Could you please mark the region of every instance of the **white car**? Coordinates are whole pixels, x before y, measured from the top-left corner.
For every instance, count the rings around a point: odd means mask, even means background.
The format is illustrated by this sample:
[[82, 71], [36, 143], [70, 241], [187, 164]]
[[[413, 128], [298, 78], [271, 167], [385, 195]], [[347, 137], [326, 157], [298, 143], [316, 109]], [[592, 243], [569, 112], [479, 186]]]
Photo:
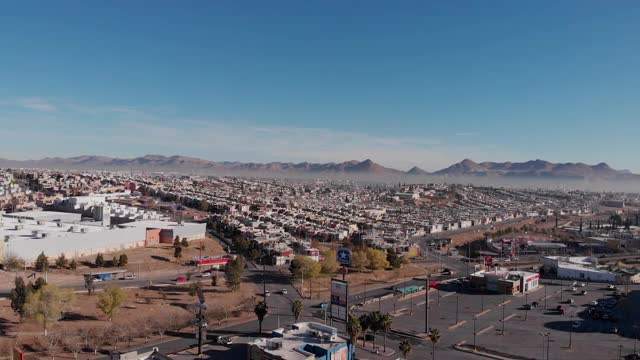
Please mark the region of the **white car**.
[[288, 293], [287, 289], [282, 289], [281, 293], [284, 295], [287, 295]]
[[270, 290], [266, 290], [264, 294], [265, 297], [269, 297], [271, 295], [269, 291]]
[[203, 273], [200, 275], [202, 278], [206, 278], [211, 277], [211, 273]]
[[577, 286], [581, 287], [585, 287], [587, 285], [585, 283], [581, 283]]
[[136, 276], [132, 274], [127, 274], [129, 275], [125, 275], [124, 280], [132, 280], [136, 279]]
[[592, 301], [591, 302], [592, 307], [593, 306], [597, 306], [598, 305], [598, 301], [594, 301], [596, 300]]
[[104, 280], [101, 278], [95, 278], [91, 281], [96, 282], [101, 282]]

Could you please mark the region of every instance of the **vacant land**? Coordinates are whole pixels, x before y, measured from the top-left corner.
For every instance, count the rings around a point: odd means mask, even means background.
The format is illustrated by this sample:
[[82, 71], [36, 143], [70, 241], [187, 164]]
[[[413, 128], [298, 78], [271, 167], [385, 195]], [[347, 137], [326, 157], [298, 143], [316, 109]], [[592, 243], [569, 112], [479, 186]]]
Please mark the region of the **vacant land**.
[[[77, 293], [77, 299], [66, 311], [63, 319], [50, 325], [48, 337], [44, 337], [42, 325], [32, 320], [20, 322], [19, 318], [12, 310], [8, 301], [0, 302], [0, 330], [4, 343], [14, 343], [20, 345], [31, 354], [29, 358], [51, 358], [53, 352], [58, 359], [73, 359], [73, 354], [69, 351], [75, 346], [79, 347], [81, 359], [92, 358], [94, 350], [104, 351], [157, 341], [162, 337], [177, 335], [181, 332], [192, 332], [191, 324], [193, 320], [197, 298], [189, 294], [190, 283], [158, 287], [140, 289], [126, 289], [126, 302], [111, 322], [96, 306], [101, 292], [90, 295]], [[211, 286], [211, 280], [201, 282], [208, 307], [206, 311], [210, 326], [220, 326], [231, 318], [235, 321], [251, 317], [253, 307], [256, 301], [255, 289], [252, 284], [242, 284], [239, 291], [232, 293], [225, 287], [221, 277], [219, 286]], [[95, 335], [83, 337], [90, 332]]]

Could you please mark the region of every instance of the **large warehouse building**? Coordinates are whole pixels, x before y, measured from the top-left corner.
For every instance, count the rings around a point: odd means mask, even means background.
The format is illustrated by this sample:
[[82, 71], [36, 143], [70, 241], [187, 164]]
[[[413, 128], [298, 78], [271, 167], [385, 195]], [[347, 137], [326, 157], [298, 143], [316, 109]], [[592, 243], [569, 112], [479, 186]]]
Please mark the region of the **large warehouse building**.
[[0, 263], [10, 256], [33, 262], [42, 251], [49, 256], [57, 256], [62, 253], [69, 258], [73, 258], [132, 248], [152, 245], [160, 243], [171, 243], [176, 236], [187, 241], [204, 238], [206, 234], [206, 224], [192, 223], [182, 223], [144, 220], [131, 222], [119, 225], [103, 226], [102, 222], [90, 221], [81, 221], [81, 214], [41, 211], [26, 212], [0, 215]]

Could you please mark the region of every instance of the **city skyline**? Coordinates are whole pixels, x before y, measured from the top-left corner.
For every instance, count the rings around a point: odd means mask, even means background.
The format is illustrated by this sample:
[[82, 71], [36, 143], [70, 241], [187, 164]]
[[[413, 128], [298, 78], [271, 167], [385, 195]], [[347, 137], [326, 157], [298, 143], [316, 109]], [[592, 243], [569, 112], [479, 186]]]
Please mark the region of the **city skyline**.
[[542, 8], [505, 2], [460, 5], [440, 3], [409, 2], [400, 7], [382, 3], [325, 3], [322, 7], [290, 2], [245, 7], [229, 2], [194, 2], [190, 7], [154, 1], [154, 6], [102, 4], [100, 8], [78, 2], [13, 7], [0, 17], [0, 39], [9, 49], [0, 61], [0, 121], [3, 125], [2, 157], [21, 160], [55, 156], [99, 155], [131, 157], [147, 154], [178, 154], [209, 159], [250, 162], [337, 162], [370, 158], [384, 166], [407, 170], [415, 165], [431, 172], [468, 158], [477, 161], [525, 161], [539, 158], [553, 162], [607, 163], [614, 168], [640, 172], [640, 165], [631, 153], [639, 107], [634, 98], [640, 52], [630, 45], [638, 32], [639, 6], [570, 1]]

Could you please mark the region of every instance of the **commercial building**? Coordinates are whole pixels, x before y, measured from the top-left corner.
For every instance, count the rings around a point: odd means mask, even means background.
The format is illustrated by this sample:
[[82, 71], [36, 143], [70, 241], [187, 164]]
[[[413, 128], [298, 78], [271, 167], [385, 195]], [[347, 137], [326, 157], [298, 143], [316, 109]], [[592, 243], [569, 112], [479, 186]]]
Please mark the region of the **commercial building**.
[[277, 329], [273, 331], [272, 338], [260, 338], [248, 344], [248, 353], [246, 358], [249, 360], [350, 360], [354, 358], [354, 349], [350, 349], [346, 340], [338, 336], [338, 332], [337, 328], [324, 325], [320, 323], [310, 322], [295, 323], [291, 326], [291, 330]]
[[602, 266], [598, 264], [598, 259], [594, 257], [573, 257], [549, 256], [543, 258], [543, 270], [544, 272], [562, 279], [570, 279], [590, 281], [620, 283], [640, 283], [640, 271], [632, 268], [623, 268], [612, 266]]
[[206, 234], [206, 224], [192, 223], [182, 223], [158, 221], [136, 221], [118, 225], [103, 226], [102, 222], [90, 221], [80, 221], [80, 214], [39, 211], [32, 211], [23, 213], [0, 214], [0, 262], [4, 262], [7, 257], [16, 257], [24, 260], [28, 263], [33, 262], [41, 252], [49, 256], [57, 256], [63, 252], [67, 258], [74, 258], [102, 253], [152, 245], [159, 243], [170, 243], [176, 237], [189, 241], [204, 238]]
[[470, 284], [472, 288], [511, 295], [521, 293], [525, 293], [530, 292], [538, 288], [539, 284], [540, 274], [523, 271], [514, 271], [503, 269], [496, 269], [491, 271], [482, 270], [470, 275]]

